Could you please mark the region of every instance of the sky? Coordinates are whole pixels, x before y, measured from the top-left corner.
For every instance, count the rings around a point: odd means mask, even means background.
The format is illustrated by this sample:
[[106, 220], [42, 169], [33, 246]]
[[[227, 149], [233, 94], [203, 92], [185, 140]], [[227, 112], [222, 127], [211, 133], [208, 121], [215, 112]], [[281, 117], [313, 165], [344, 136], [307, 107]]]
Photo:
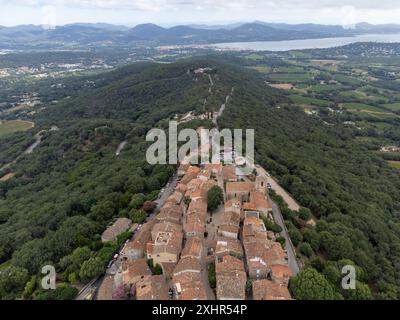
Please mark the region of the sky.
[[69, 23], [86, 22], [90, 23], [101, 22], [131, 26], [143, 23], [154, 23], [165, 26], [169, 26], [181, 24], [219, 24], [239, 22], [249, 22], [257, 20], [267, 22], [306, 23], [337, 24], [346, 26], [361, 22], [367, 22], [376, 24], [393, 23], [400, 23], [400, 0], [394, 0], [295, 0], [144, 0], [5, 0], [0, 0], [0, 25], [9, 26], [24, 24], [64, 25]]

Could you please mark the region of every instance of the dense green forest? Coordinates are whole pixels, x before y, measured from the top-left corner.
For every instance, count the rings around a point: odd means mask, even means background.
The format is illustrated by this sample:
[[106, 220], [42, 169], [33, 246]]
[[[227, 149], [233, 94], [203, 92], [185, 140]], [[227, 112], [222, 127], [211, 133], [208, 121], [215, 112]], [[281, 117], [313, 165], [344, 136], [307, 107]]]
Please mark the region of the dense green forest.
[[[235, 93], [229, 106], [221, 119], [223, 126], [231, 128], [255, 128], [256, 160], [278, 177], [281, 184], [305, 207], [309, 208], [318, 221], [315, 229], [300, 225], [297, 215], [289, 210], [283, 210], [289, 226], [301, 230], [300, 234], [293, 232], [300, 242], [308, 243], [316, 254], [309, 264], [329, 280], [328, 285], [333, 287], [336, 292], [331, 298], [347, 298], [345, 293], [341, 294], [339, 288], [340, 266], [345, 259], [360, 268], [358, 281], [369, 284], [377, 298], [400, 299], [400, 276], [399, 272], [400, 254], [400, 178], [398, 172], [390, 167], [383, 159], [369, 152], [363, 144], [356, 143], [354, 139], [354, 131], [342, 125], [328, 126], [316, 117], [310, 117], [300, 109], [291, 107], [277, 95], [277, 91], [266, 87], [260, 75], [242, 71], [236, 75], [240, 78], [240, 85], [235, 86]], [[330, 272], [336, 276], [326, 277]], [[303, 281], [308, 285], [312, 286], [311, 282]]]
[[[50, 262], [56, 265], [66, 285], [60, 288], [55, 297], [48, 297], [42, 292], [35, 292], [34, 298], [70, 298], [72, 294], [69, 285], [79, 281], [85, 282], [99, 273], [112, 255], [117, 244], [101, 244], [100, 233], [117, 216], [137, 217], [138, 201], [152, 200], [176, 168], [169, 166], [149, 166], [145, 160], [145, 133], [154, 126], [165, 126], [167, 120], [190, 111], [200, 112], [208, 95], [209, 85], [207, 77], [196, 77], [189, 71], [201, 67], [209, 67], [215, 69], [217, 80], [214, 89], [218, 97], [213, 104], [221, 103], [234, 86], [234, 92], [219, 123], [220, 127], [256, 129], [256, 160], [279, 179], [280, 183], [319, 221], [314, 229], [301, 223], [311, 215], [305, 208], [298, 214], [290, 211], [280, 203], [291, 237], [305, 256], [308, 269], [293, 280], [290, 288], [296, 299], [306, 299], [311, 297], [336, 299], [369, 298], [371, 291], [377, 299], [400, 299], [400, 203], [400, 176], [382, 158], [370, 152], [366, 145], [356, 143], [354, 130], [343, 125], [327, 126], [318, 118], [309, 116], [299, 108], [292, 107], [288, 96], [266, 85], [261, 73], [237, 65], [244, 62], [238, 58], [226, 59], [208, 57], [164, 65], [144, 63], [132, 65], [98, 76], [95, 88], [88, 89], [79, 96], [66, 99], [36, 115], [34, 120], [37, 126], [25, 139], [32, 139], [34, 132], [56, 125], [59, 131], [46, 131], [42, 142], [32, 154], [24, 156], [8, 169], [16, 173], [16, 177], [0, 184], [0, 263], [5, 263], [12, 277], [5, 279], [0, 276], [0, 298], [18, 298], [23, 290], [26, 297], [31, 297], [36, 279], [41, 266]], [[351, 296], [339, 288], [341, 266], [353, 263], [356, 267], [361, 290]], [[1, 139], [0, 157], [10, 159], [27, 145], [27, 141], [18, 133]], [[128, 140], [128, 144], [118, 158], [114, 152], [122, 140]], [[315, 283], [324, 288], [321, 293], [312, 291]], [[277, 59], [274, 63], [278, 66], [286, 65]], [[17, 148], [9, 149], [15, 141]]]
[[[0, 297], [8, 299], [20, 296], [26, 282], [31, 279], [30, 287], [34, 286], [35, 281], [30, 278], [39, 274], [42, 266], [49, 263], [55, 264], [66, 283], [84, 282], [97, 275], [105, 266], [118, 246], [100, 243], [100, 234], [115, 217], [124, 216], [135, 218], [142, 203], [156, 198], [159, 191], [176, 169], [171, 166], [149, 166], [145, 160], [146, 148], [145, 135], [150, 128], [162, 124], [176, 114], [201, 109], [208, 87], [208, 80], [194, 79], [188, 71], [189, 64], [180, 64], [173, 66], [138, 64], [120, 69], [100, 76], [98, 89], [81, 93], [80, 97], [67, 99], [41, 113], [34, 119], [36, 126], [24, 139], [21, 133], [1, 138], [0, 151], [2, 162], [10, 161], [30, 143], [35, 132], [46, 130], [41, 143], [32, 154], [26, 154], [4, 171], [16, 173], [15, 178], [0, 183], [0, 266], [9, 272], [0, 272]], [[118, 158], [115, 153], [119, 144], [125, 140], [129, 142]], [[61, 297], [70, 298], [72, 292], [67, 288], [59, 293]], [[35, 292], [35, 298], [47, 298], [44, 292]], [[81, 257], [80, 251], [91, 253]], [[57, 126], [58, 130], [49, 130], [51, 126]], [[15, 273], [15, 277], [4, 276]], [[138, 194], [141, 202], [137, 203]]]

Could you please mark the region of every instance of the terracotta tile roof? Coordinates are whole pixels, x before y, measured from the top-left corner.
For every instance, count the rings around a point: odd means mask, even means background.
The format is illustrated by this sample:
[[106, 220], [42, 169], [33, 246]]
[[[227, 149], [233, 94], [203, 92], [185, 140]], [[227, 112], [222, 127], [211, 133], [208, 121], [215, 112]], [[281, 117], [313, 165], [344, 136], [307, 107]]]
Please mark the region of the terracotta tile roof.
[[180, 164], [179, 169], [178, 167], [178, 171], [180, 175], [184, 175], [187, 171], [190, 165], [188, 164]]
[[181, 258], [188, 257], [194, 257], [198, 259], [200, 259], [202, 255], [203, 247], [203, 241], [201, 238], [197, 237], [190, 237], [187, 241], [183, 250], [181, 254]]
[[218, 233], [221, 234], [224, 232], [226, 232], [234, 234], [238, 234], [239, 232], [239, 228], [238, 226], [223, 224], [225, 225], [220, 225], [218, 228]]
[[255, 208], [261, 211], [269, 210], [272, 209], [272, 203], [268, 200], [264, 194], [260, 192], [253, 191], [251, 192], [250, 193], [250, 201], [253, 205], [254, 203]]
[[181, 221], [183, 212], [182, 208], [178, 205], [174, 205], [167, 207], [163, 207], [160, 212], [157, 216], [157, 220], [162, 221], [168, 221], [176, 223]]
[[182, 232], [173, 231], [171, 232], [159, 232], [154, 242], [154, 246], [153, 253], [155, 255], [160, 253], [167, 252], [172, 254], [179, 255], [182, 249], [182, 244], [183, 236]]
[[180, 259], [174, 270], [174, 276], [176, 276], [182, 273], [190, 272], [194, 272], [196, 273], [201, 271], [201, 266], [199, 260], [199, 259], [192, 257], [185, 257], [181, 259]]
[[287, 265], [276, 264], [271, 266], [271, 270], [273, 277], [284, 279], [289, 278], [293, 276], [293, 274], [290, 269]]
[[206, 290], [204, 284], [200, 281], [197, 281], [181, 286], [181, 294], [178, 295], [178, 300], [207, 300], [207, 295]]
[[182, 232], [182, 225], [180, 224], [174, 223], [167, 221], [161, 221], [163, 222], [156, 223], [153, 228], [151, 233], [152, 235], [152, 239], [154, 242], [156, 238], [158, 233], [161, 232], [166, 232], [175, 231]]
[[229, 193], [233, 193], [237, 192], [238, 193], [245, 192], [249, 192], [249, 193], [254, 190], [255, 186], [254, 183], [248, 182], [227, 182], [226, 187], [226, 192]]
[[203, 285], [201, 274], [201, 267], [198, 259], [189, 257], [181, 259], [175, 268], [173, 275], [173, 282], [177, 296], [177, 300], [200, 300], [207, 299], [207, 296], [204, 284]]
[[191, 181], [197, 177], [197, 173], [186, 173], [183, 178], [182, 177], [181, 183], [186, 184], [187, 184]]
[[236, 171], [235, 166], [231, 165], [227, 165], [222, 168], [222, 172], [223, 180], [226, 181], [237, 181]]
[[196, 175], [200, 173], [200, 168], [196, 166], [189, 166], [188, 170], [187, 168], [187, 173], [195, 173]]
[[198, 213], [207, 214], [207, 202], [200, 200], [198, 201], [191, 201], [187, 210], [187, 214], [189, 215], [193, 213]]
[[225, 232], [232, 233], [237, 235], [239, 232], [240, 218], [240, 214], [236, 212], [228, 211], [224, 211], [222, 218], [223, 223], [218, 227], [218, 234], [222, 235], [224, 231]]
[[176, 191], [170, 195], [167, 200], [168, 201], [170, 201], [174, 203], [175, 204], [180, 204], [183, 198], [183, 193], [179, 192], [180, 191]]
[[236, 212], [232, 211], [224, 211], [222, 218], [223, 224], [226, 225], [239, 226], [240, 224], [240, 214]]
[[153, 255], [154, 251], [154, 242], [148, 242], [146, 246], [146, 250], [147, 254], [152, 255]]
[[265, 251], [264, 256], [264, 257], [270, 266], [278, 264], [285, 265], [287, 262], [287, 254], [282, 247], [280, 243], [276, 242], [269, 241], [269, 246], [268, 250]]
[[155, 219], [151, 221], [143, 225], [143, 226], [138, 232], [135, 239], [127, 244], [125, 248], [125, 252], [129, 251], [130, 250], [139, 250], [144, 251], [146, 248], [147, 243], [151, 240], [151, 231], [153, 227], [157, 222]]
[[205, 167], [207, 169], [211, 169], [211, 170], [214, 174], [218, 175], [222, 172], [223, 166], [220, 162], [219, 164], [206, 164]]
[[169, 279], [172, 278], [173, 272], [176, 266], [176, 263], [170, 262], [162, 262], [161, 265], [163, 272], [164, 277]]
[[122, 274], [123, 283], [126, 284], [133, 284], [137, 281], [145, 277], [146, 276], [151, 276], [152, 274], [150, 269], [147, 263], [146, 259], [137, 259], [135, 260], [127, 260], [122, 262], [119, 273], [120, 271]]
[[186, 194], [185, 193], [187, 189], [187, 185], [182, 183], [179, 183], [176, 188], [176, 191], [181, 192], [182, 194]]
[[218, 255], [227, 255], [231, 254], [237, 256], [243, 256], [243, 251], [241, 242], [238, 239], [234, 239], [222, 237], [217, 237], [215, 249], [215, 254]]
[[264, 280], [259, 280], [253, 281], [252, 287], [253, 297], [254, 300], [291, 300], [291, 297], [287, 287], [283, 285], [272, 282], [273, 281], [262, 279]]
[[222, 258], [222, 262], [217, 262], [216, 267], [217, 289], [217, 300], [226, 299], [238, 299], [245, 300], [245, 290], [247, 279], [246, 273], [244, 270], [244, 263], [240, 260], [231, 256], [225, 256]]
[[248, 211], [257, 211], [257, 208], [255, 204], [251, 202], [249, 202], [251, 203], [247, 202], [243, 204], [243, 210]]
[[241, 260], [235, 257], [228, 255], [221, 258], [220, 258], [216, 265], [216, 272], [218, 273], [229, 272], [240, 271], [244, 271], [244, 262]]
[[206, 168], [202, 170], [201, 170], [199, 174], [198, 175], [199, 178], [206, 181], [207, 180], [211, 178], [212, 173], [212, 169], [210, 168]]
[[136, 300], [169, 300], [168, 289], [169, 289], [165, 279], [163, 275], [155, 275], [139, 280], [136, 284]]
[[190, 213], [192, 214], [187, 215], [186, 223], [185, 226], [185, 230], [186, 234], [191, 233], [199, 234], [203, 234], [204, 233], [206, 228], [206, 224], [205, 220], [206, 218], [204, 214]]
[[118, 218], [114, 223], [114, 224], [106, 229], [103, 233], [101, 237], [103, 242], [104, 241], [113, 241], [117, 240], [117, 236], [126, 231], [131, 227], [132, 222], [130, 219], [124, 218]]
[[263, 220], [256, 217], [249, 217], [247, 216], [244, 220], [243, 224], [246, 226], [251, 225], [254, 232], [260, 232], [264, 234], [266, 238], [266, 231], [267, 231], [264, 223]]
[[228, 200], [227, 202], [226, 200], [224, 207], [225, 211], [231, 211], [235, 212], [240, 213], [242, 206], [241, 202], [237, 200]]
[[246, 257], [247, 265], [249, 271], [256, 269], [267, 270], [269, 270], [269, 266], [265, 256], [265, 251], [269, 249], [266, 245], [266, 241], [258, 240], [253, 242], [244, 243], [244, 248]]

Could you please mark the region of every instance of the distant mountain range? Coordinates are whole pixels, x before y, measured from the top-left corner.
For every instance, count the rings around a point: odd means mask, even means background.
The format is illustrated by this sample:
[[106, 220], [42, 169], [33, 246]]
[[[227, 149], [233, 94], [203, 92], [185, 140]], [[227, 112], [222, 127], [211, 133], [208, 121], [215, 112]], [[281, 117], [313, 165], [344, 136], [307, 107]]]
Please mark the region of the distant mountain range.
[[383, 25], [374, 25], [366, 23], [360, 23], [351, 28], [346, 28], [336, 25], [300, 24], [268, 23], [256, 21], [252, 23], [234, 24], [217, 26], [195, 25], [184, 25], [166, 28], [153, 24], [144, 24], [138, 25], [133, 28], [102, 23], [95, 24], [83, 23], [60, 26], [53, 29], [45, 29], [40, 26], [30, 25], [23, 25], [12, 27], [0, 27], [0, 49], [39, 48], [53, 47], [51, 48], [89, 45], [98, 46], [142, 44], [149, 45], [163, 45], [206, 44], [229, 42], [267, 41], [278, 40], [287, 40], [334, 37], [352, 36], [369, 33], [400, 33], [400, 25], [393, 24]]

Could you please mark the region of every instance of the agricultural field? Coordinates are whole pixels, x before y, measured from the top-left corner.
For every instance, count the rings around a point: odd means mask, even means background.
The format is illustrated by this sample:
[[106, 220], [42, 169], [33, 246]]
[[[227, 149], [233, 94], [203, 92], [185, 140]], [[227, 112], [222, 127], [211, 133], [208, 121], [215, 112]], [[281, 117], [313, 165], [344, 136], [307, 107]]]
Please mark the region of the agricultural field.
[[299, 52], [292, 52], [278, 61], [274, 60], [269, 64], [268, 60], [260, 61], [260, 65], [252, 65], [251, 68], [260, 72], [270, 86], [286, 94], [293, 106], [300, 107], [306, 113], [320, 119], [327, 125], [333, 126], [342, 124], [348, 131], [352, 131], [353, 139], [358, 143], [365, 145], [369, 150], [390, 163], [392, 168], [400, 168], [400, 155], [383, 154], [379, 151], [383, 145], [397, 145], [400, 138], [400, 72], [399, 61], [394, 58], [363, 58], [355, 57], [332, 59], [332, 52], [327, 52], [326, 58], [320, 55], [314, 57], [312, 53]]
[[26, 131], [34, 127], [34, 123], [29, 121], [15, 120], [10, 121], [0, 122], [0, 137], [8, 134], [22, 131]]
[[395, 112], [398, 111], [400, 111], [400, 101], [399, 103], [387, 104], [384, 105], [384, 107], [391, 110]]
[[389, 165], [394, 168], [396, 169], [400, 169], [400, 161], [388, 161]]
[[268, 78], [273, 81], [282, 82], [286, 82], [284, 83], [290, 82], [294, 82], [299, 83], [311, 80], [313, 79], [314, 75], [307, 73], [274, 73], [268, 75]]

